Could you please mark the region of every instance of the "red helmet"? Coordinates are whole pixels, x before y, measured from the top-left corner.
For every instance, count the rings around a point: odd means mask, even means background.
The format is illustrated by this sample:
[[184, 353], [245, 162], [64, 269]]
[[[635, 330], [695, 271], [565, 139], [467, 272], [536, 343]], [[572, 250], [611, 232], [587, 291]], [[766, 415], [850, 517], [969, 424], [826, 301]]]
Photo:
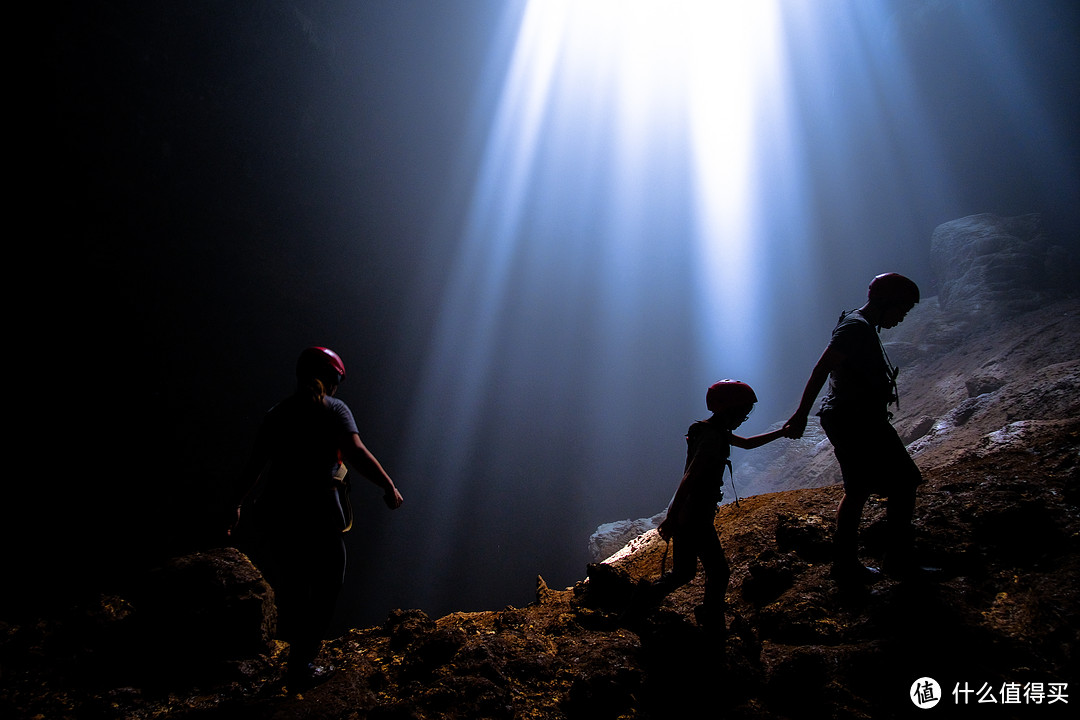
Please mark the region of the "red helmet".
[[870, 283], [868, 291], [868, 299], [872, 301], [891, 302], [900, 302], [913, 305], [919, 302], [920, 298], [919, 288], [915, 282], [904, 276], [896, 273], [885, 273], [875, 277]]
[[706, 398], [707, 409], [712, 412], [718, 412], [728, 408], [752, 405], [757, 402], [757, 396], [749, 385], [739, 381], [726, 379], [715, 383], [708, 388]]
[[[345, 369], [340, 356], [330, 349], [323, 347], [313, 346], [302, 351], [297, 362], [296, 373], [299, 378], [312, 378], [327, 379], [328, 375], [332, 374], [336, 375], [336, 381], [331, 384], [338, 384], [345, 379]], [[335, 380], [332, 376], [329, 380]]]

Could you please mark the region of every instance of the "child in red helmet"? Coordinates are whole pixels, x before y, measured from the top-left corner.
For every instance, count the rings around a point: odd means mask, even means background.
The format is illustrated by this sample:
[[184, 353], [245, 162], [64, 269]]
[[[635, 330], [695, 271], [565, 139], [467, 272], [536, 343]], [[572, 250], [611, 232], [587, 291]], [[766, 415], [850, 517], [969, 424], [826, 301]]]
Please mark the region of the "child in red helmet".
[[758, 398], [748, 384], [732, 380], [722, 380], [709, 387], [706, 397], [707, 408], [713, 413], [708, 419], [693, 423], [687, 431], [687, 456], [682, 479], [659, 530], [661, 537], [672, 542], [673, 569], [657, 580], [647, 584], [644, 590], [650, 602], [657, 602], [673, 590], [691, 581], [696, 574], [699, 557], [706, 574], [705, 597], [696, 612], [699, 622], [723, 629], [726, 592], [730, 571], [714, 522], [714, 517], [722, 497], [723, 473], [729, 466], [730, 445], [745, 449], [757, 448], [785, 435], [783, 429], [745, 438], [733, 433], [747, 418]]

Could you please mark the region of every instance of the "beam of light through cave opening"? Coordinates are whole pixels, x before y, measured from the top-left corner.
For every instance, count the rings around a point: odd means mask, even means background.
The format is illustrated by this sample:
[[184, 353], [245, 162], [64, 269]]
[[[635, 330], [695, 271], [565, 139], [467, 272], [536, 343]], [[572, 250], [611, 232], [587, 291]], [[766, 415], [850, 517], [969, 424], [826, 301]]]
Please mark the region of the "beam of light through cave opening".
[[760, 113], [769, 105], [776, 90], [780, 41], [778, 7], [773, 3], [712, 3], [710, 17], [686, 17], [682, 24], [691, 31], [686, 45], [691, 53], [683, 69], [688, 81], [685, 95], [695, 171], [696, 235], [699, 256], [697, 282], [701, 293], [703, 362], [706, 368], [721, 368], [727, 359], [722, 348], [740, 347], [750, 350], [746, 365], [754, 364], [760, 356], [759, 337], [755, 336], [752, 308], [765, 300], [758, 281], [762, 269], [754, 266], [761, 256], [756, 252], [764, 241], [758, 223], [760, 179], [757, 175], [758, 127], [765, 125]]
[[[469, 502], [486, 493], [470, 485], [486, 474], [508, 478], [505, 468], [480, 466], [478, 458], [517, 415], [539, 416], [543, 406], [581, 414], [580, 425], [605, 428], [593, 442], [618, 446], [617, 418], [642, 411], [623, 402], [626, 387], [640, 386], [651, 337], [667, 318], [692, 324], [693, 347], [682, 348], [692, 370], [683, 387], [703, 386], [722, 365], [746, 367], [754, 364], [751, 303], [761, 299], [755, 286], [755, 116], [774, 70], [779, 18], [774, 2], [535, 0], [524, 6], [501, 84], [492, 98], [481, 100], [479, 116], [486, 125], [469, 202], [426, 361], [413, 422], [412, 472], [430, 477], [432, 546], [424, 554], [426, 578], [448, 572], [448, 547], [476, 516]], [[603, 452], [577, 458], [588, 472], [605, 472]], [[575, 349], [575, 337], [589, 337], [588, 347]], [[718, 342], [718, 317], [726, 338]]]

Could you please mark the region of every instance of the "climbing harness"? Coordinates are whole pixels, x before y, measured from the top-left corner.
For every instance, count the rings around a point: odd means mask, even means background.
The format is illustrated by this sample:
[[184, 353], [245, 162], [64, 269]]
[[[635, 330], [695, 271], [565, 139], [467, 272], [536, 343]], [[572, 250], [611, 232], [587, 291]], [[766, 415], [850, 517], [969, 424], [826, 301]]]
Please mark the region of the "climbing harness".
[[[724, 461], [731, 477], [731, 484], [735, 499], [734, 504], [739, 508], [739, 498], [735, 487], [732, 463], [730, 459]], [[671, 538], [665, 538], [665, 548], [661, 562], [661, 576], [666, 572], [666, 566], [671, 544]], [[718, 504], [717, 509], [721, 506]]]

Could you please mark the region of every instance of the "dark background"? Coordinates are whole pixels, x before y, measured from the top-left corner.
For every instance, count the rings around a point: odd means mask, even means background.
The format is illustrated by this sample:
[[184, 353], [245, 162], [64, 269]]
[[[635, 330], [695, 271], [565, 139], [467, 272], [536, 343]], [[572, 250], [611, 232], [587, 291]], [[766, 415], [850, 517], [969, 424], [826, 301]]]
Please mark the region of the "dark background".
[[[395, 514], [385, 512], [373, 487], [357, 486], [358, 523], [349, 540], [351, 564], [341, 623], [377, 623], [391, 606], [420, 606], [433, 613], [528, 603], [537, 572], [558, 586], [583, 578], [588, 533], [600, 522], [655, 514], [670, 497], [681, 462], [681, 430], [702, 411], [696, 381], [641, 395], [641, 422], [611, 455], [640, 470], [640, 477], [582, 478], [571, 469], [581, 439], [555, 432], [538, 440], [522, 428], [520, 477], [500, 478], [500, 464], [476, 450], [478, 473], [465, 516], [440, 521], [440, 477], [400, 475], [419, 439], [410, 421], [430, 336], [456, 247], [455, 229], [469, 192], [460, 182], [472, 161], [461, 150], [493, 37], [523, 4], [481, 0], [254, 3], [208, 0], [176, 3], [116, 2], [60, 5], [28, 27], [37, 48], [18, 65], [27, 96], [17, 107], [14, 251], [8, 263], [14, 466], [5, 516], [6, 604], [26, 609], [116, 584], [169, 554], [220, 544], [220, 508], [266, 409], [292, 390], [294, 357], [307, 344], [333, 346], [345, 359], [350, 377], [339, 395], [354, 409], [362, 437], [399, 483], [407, 504]], [[794, 401], [838, 309], [854, 306], [873, 268], [907, 267], [930, 295], [929, 236], [936, 224], [972, 213], [1042, 213], [1057, 242], [1078, 246], [1078, 4], [1038, 0], [1031, 2], [885, 2], [908, 56], [925, 122], [935, 127], [935, 158], [949, 179], [930, 184], [919, 167], [903, 174], [908, 186], [874, 189], [883, 167], [911, 156], [895, 142], [912, 118], [895, 117], [886, 129], [833, 77], [832, 109], [857, 131], [848, 135], [849, 183], [814, 187], [817, 225], [801, 229], [818, 244], [826, 273], [779, 289], [797, 309], [812, 295], [822, 317], [792, 319], [810, 338], [775, 367], [775, 405], [762, 411], [761, 424], [779, 420]], [[810, 166], [833, 162], [834, 119], [824, 115], [807, 119]], [[574, 426], [573, 398], [552, 402], [537, 424]], [[1018, 59], [1024, 92], [991, 61], [1000, 52]], [[434, 588], [419, 557], [435, 549], [446, 567]], [[971, 27], [972, 18], [991, 14], [1007, 35]], [[837, 3], [822, 3], [821, 27], [828, 27]], [[581, 486], [596, 480], [595, 492], [582, 500]], [[1031, 129], [1033, 107], [1046, 123]], [[1038, 133], [1053, 127], [1054, 143]]]

